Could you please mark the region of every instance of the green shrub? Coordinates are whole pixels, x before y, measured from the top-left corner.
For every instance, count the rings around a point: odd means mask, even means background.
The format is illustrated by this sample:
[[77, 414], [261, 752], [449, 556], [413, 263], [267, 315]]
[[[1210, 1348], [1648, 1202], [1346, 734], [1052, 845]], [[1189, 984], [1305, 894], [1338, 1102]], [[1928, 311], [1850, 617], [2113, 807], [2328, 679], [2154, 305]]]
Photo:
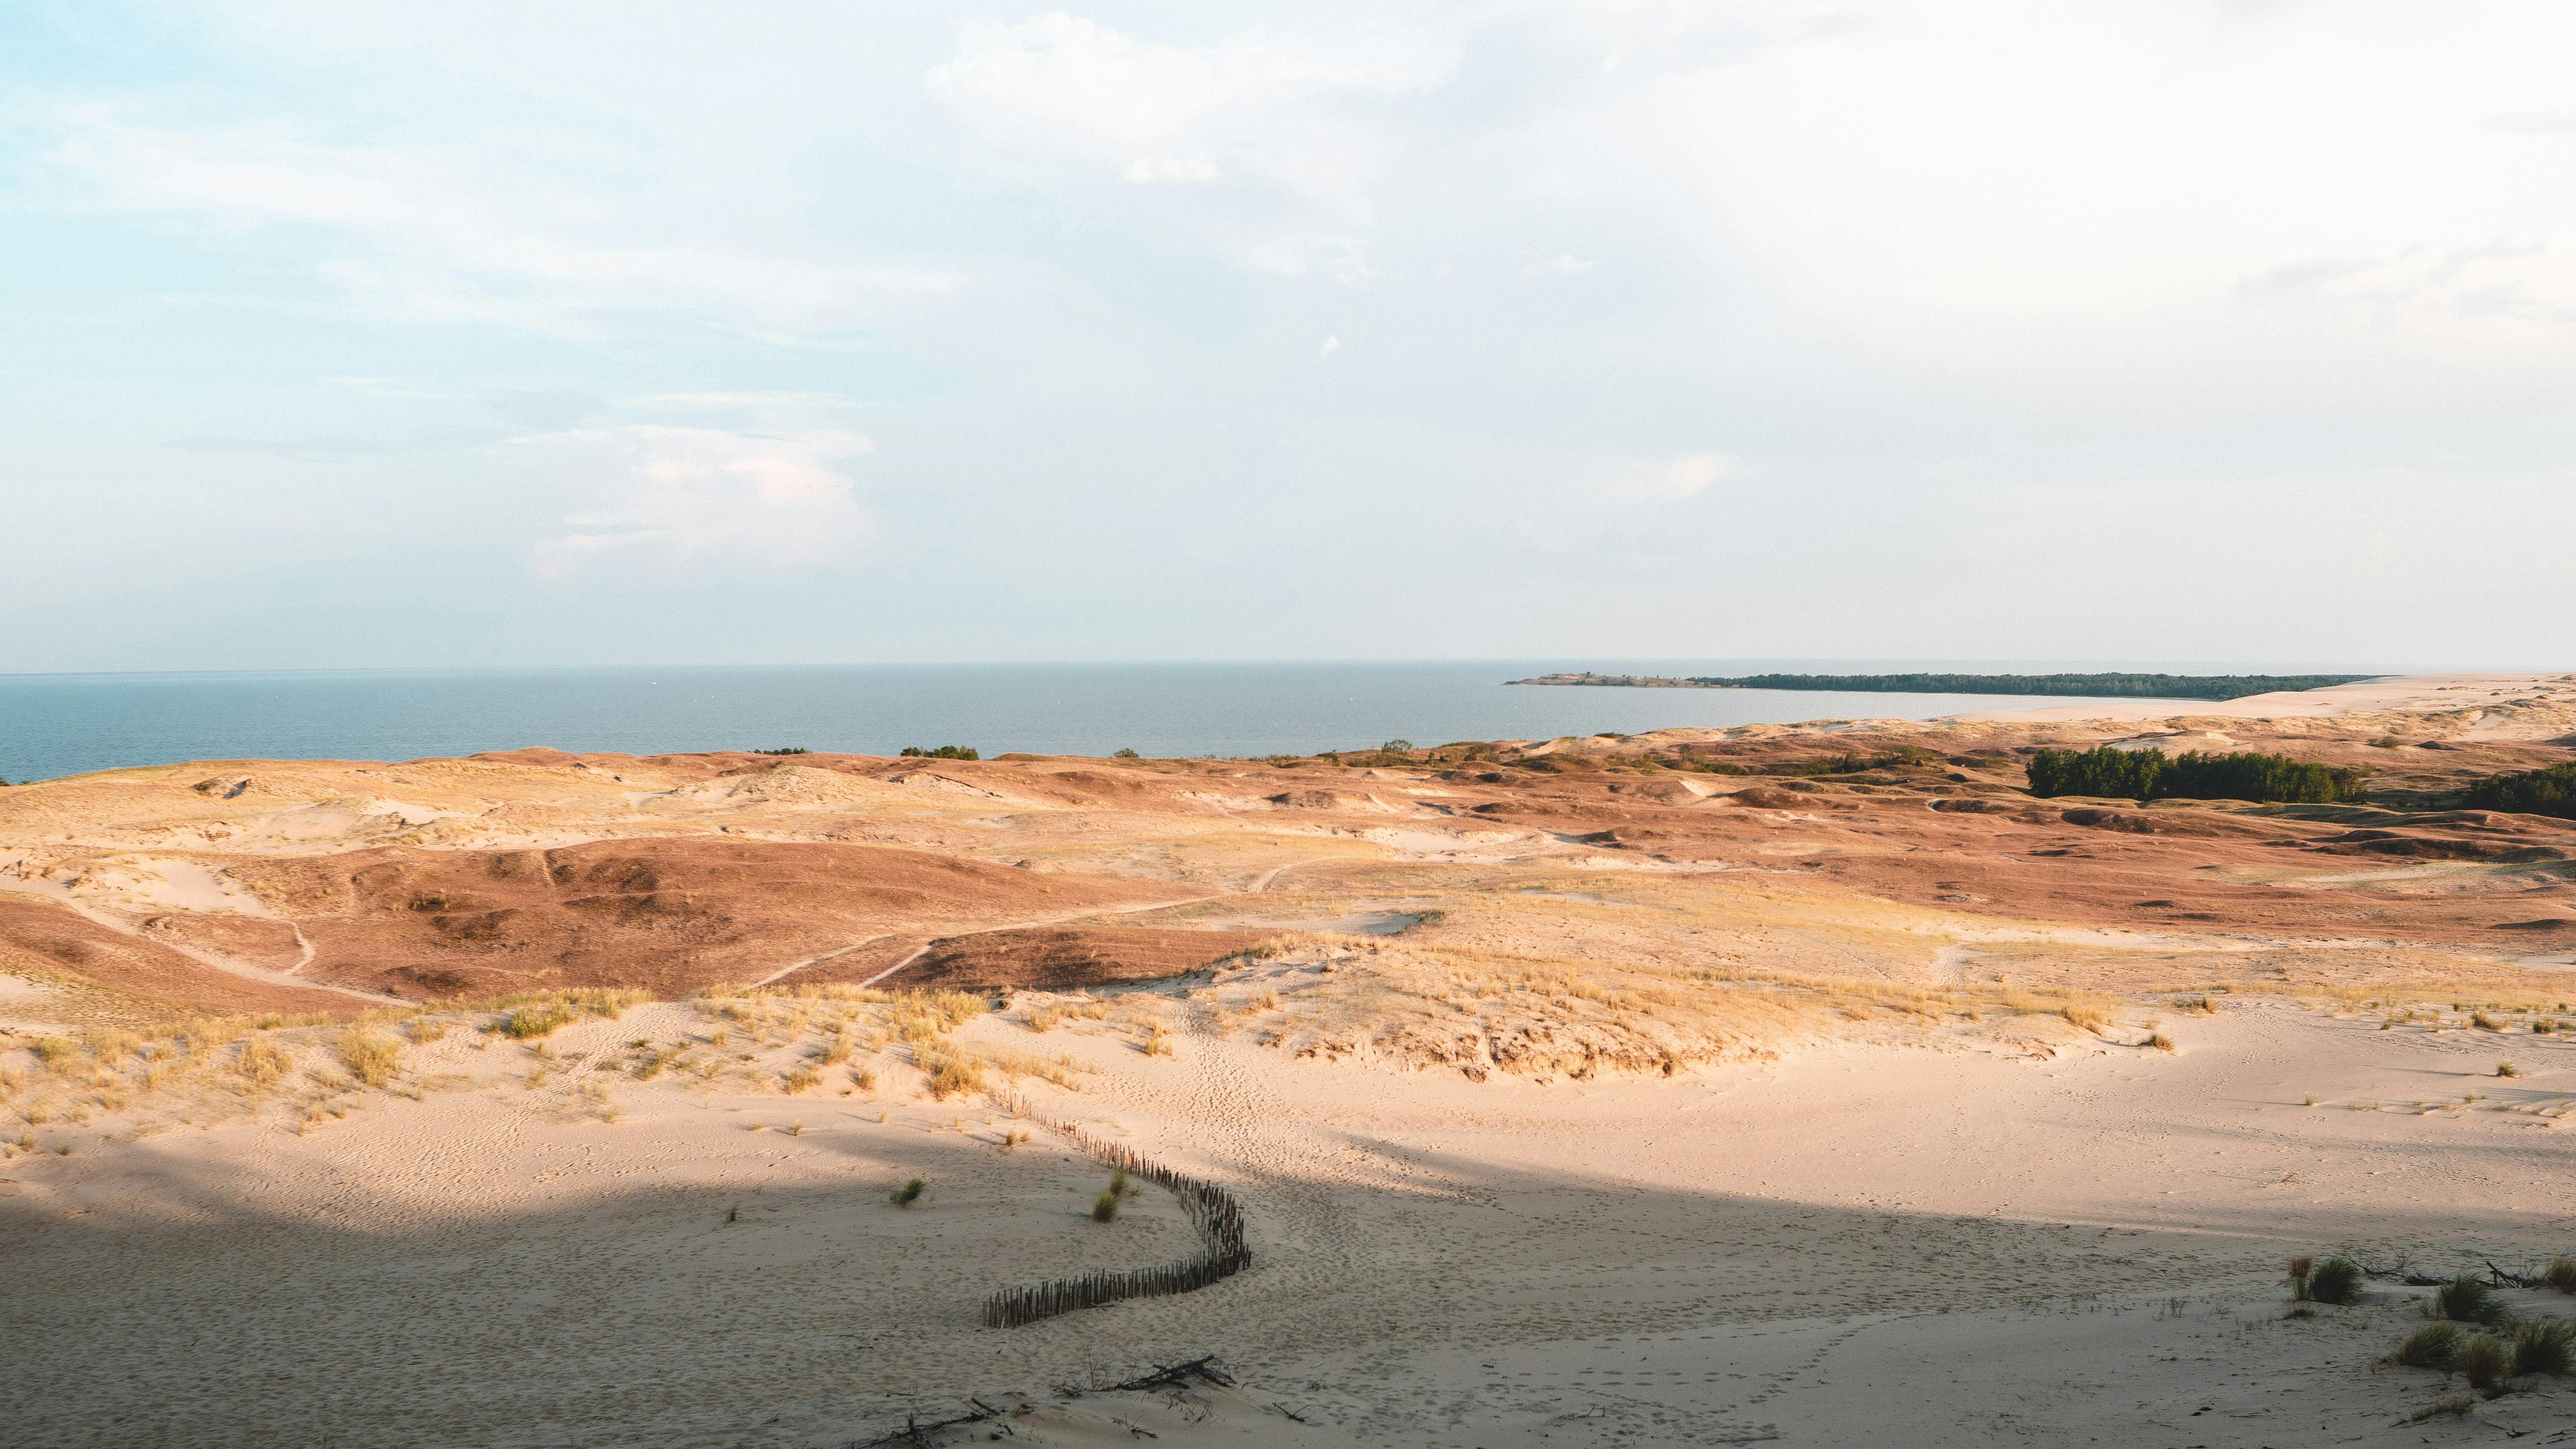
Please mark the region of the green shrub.
[[933, 749], [926, 749], [916, 746], [907, 746], [900, 751], [901, 757], [926, 758], [974, 761], [981, 758], [976, 748], [953, 745], [944, 745]]
[[2160, 749], [2124, 751], [2106, 745], [2085, 751], [2043, 749], [2034, 753], [2028, 767], [2031, 793], [2041, 797], [2078, 795], [2145, 800], [2160, 798], [2235, 799], [2266, 802], [2329, 803], [2359, 798], [2365, 781], [2362, 771], [2293, 760], [2285, 756], [2248, 752], [2215, 754], [2193, 751], [2169, 760]]
[[2438, 1321], [2418, 1328], [2405, 1337], [2391, 1355], [2391, 1360], [2401, 1366], [2450, 1371], [2456, 1364], [2463, 1336], [2457, 1324], [2445, 1321]]
[[550, 1000], [516, 1008], [495, 1022], [492, 1029], [515, 1039], [525, 1040], [544, 1037], [575, 1019], [575, 1013], [566, 1002]]
[[2310, 1301], [2338, 1305], [2350, 1304], [2359, 1296], [2365, 1277], [2361, 1268], [2347, 1257], [2334, 1256], [2314, 1265], [2297, 1296]]
[[2482, 1332], [2471, 1336], [2461, 1345], [2454, 1364], [2473, 1388], [2486, 1389], [2502, 1385], [2514, 1375], [2515, 1349], [2511, 1339], [2492, 1332]]
[[803, 747], [780, 747], [778, 748], [760, 749], [752, 751], [752, 753], [769, 756], [793, 756], [809, 754], [809, 750]]
[[2463, 803], [2472, 808], [2576, 818], [2576, 761], [2525, 772], [2492, 776], [2472, 783], [2464, 794]]
[[2499, 1323], [2509, 1317], [2509, 1308], [2489, 1285], [2474, 1274], [2463, 1273], [2445, 1282], [2436, 1291], [2433, 1307], [2437, 1316], [2457, 1322], [2485, 1324]]
[[1095, 1199], [1091, 1209], [1091, 1216], [1094, 1222], [1107, 1223], [1114, 1219], [1119, 1209], [1121, 1200], [1118, 1192], [1114, 1190], [1105, 1190]]
[[1141, 758], [1138, 752], [1131, 748], [1122, 748], [1113, 752], [1112, 758], [1128, 760], [1132, 760]]
[[2540, 1374], [2565, 1376], [2576, 1366], [2576, 1324], [2560, 1318], [2524, 1320], [2514, 1326], [2512, 1337], [2513, 1349], [2513, 1373], [2517, 1376]]
[[2565, 1293], [2576, 1293], [2576, 1258], [2563, 1255], [2553, 1258], [2539, 1279], [2543, 1285]]
[[913, 1177], [891, 1194], [891, 1202], [900, 1207], [909, 1207], [919, 1200], [926, 1192], [926, 1183], [922, 1178]]
[[2031, 793], [2043, 798], [2072, 795], [2145, 800], [2151, 798], [2165, 759], [2160, 750], [2119, 751], [2107, 745], [2085, 751], [2042, 749], [2035, 752], [2027, 764]]

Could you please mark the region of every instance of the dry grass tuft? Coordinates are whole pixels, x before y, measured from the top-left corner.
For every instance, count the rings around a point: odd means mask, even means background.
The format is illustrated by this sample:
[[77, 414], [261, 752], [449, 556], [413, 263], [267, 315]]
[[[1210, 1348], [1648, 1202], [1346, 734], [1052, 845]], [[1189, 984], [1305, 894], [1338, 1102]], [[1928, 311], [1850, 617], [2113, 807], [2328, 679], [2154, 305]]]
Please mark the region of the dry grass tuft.
[[414, 1044], [429, 1044], [443, 1039], [449, 1028], [443, 1019], [424, 1015], [413, 1018], [405, 1023], [404, 1032]]
[[2468, 1337], [2460, 1346], [2454, 1366], [2475, 1389], [2490, 1389], [2500, 1386], [2513, 1376], [2515, 1359], [2514, 1346], [2510, 1338], [2493, 1332], [2481, 1332]]
[[260, 1036], [243, 1040], [235, 1055], [234, 1070], [253, 1092], [271, 1089], [284, 1080], [294, 1069], [294, 1058], [286, 1048], [271, 1038]]
[[518, 1040], [540, 1039], [577, 1019], [576, 1013], [567, 1005], [558, 1001], [548, 1001], [514, 1009], [491, 1024], [491, 1030]]
[[968, 992], [902, 992], [892, 999], [889, 1026], [897, 1040], [914, 1045], [939, 1041], [956, 1027], [988, 1010], [985, 999]]
[[943, 1047], [926, 1046], [919, 1048], [916, 1060], [927, 1076], [927, 1089], [934, 1100], [945, 1100], [950, 1096], [983, 1090], [985, 1084], [981, 1064], [970, 1054]]
[[2576, 1293], [2576, 1258], [2562, 1255], [2553, 1258], [2539, 1279], [2543, 1285], [2564, 1293]]
[[2463, 1336], [2457, 1324], [2440, 1321], [2422, 1326], [2409, 1333], [2392, 1352], [2387, 1361], [2399, 1366], [2439, 1370], [2448, 1373], [2456, 1362]]
[[335, 1044], [340, 1060], [353, 1078], [369, 1088], [381, 1087], [389, 1082], [399, 1067], [399, 1047], [393, 1039], [363, 1028], [352, 1028], [341, 1035]]
[[2500, 1078], [2510, 1078], [2517, 1077], [2522, 1074], [2519, 1068], [2510, 1060], [2500, 1060], [2495, 1070], [2494, 1075]]
[[2467, 1394], [2454, 1394], [2438, 1399], [2407, 1417], [2404, 1422], [2408, 1424], [2422, 1424], [2439, 1417], [2464, 1417], [2473, 1411], [2475, 1401]]
[[2162, 1052], [2171, 1053], [2177, 1050], [2176, 1043], [2169, 1037], [2159, 1031], [2151, 1033], [2144, 1044], [2148, 1048]]
[[820, 1071], [812, 1064], [800, 1064], [785, 1075], [782, 1082], [782, 1090], [790, 1094], [802, 1093], [819, 1084], [821, 1077]]

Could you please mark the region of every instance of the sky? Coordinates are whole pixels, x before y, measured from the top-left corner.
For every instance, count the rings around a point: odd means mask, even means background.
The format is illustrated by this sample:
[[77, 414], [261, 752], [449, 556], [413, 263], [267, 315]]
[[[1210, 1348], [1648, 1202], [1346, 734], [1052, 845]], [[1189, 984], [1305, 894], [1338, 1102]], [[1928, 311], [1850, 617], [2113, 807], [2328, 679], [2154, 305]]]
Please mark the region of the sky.
[[2576, 10], [2561, 3], [2252, 0], [1150, 5], [1041, 10], [934, 4], [11, 0], [0, 28], [0, 672], [491, 665], [1495, 657], [2294, 661], [2368, 668], [2576, 667]]

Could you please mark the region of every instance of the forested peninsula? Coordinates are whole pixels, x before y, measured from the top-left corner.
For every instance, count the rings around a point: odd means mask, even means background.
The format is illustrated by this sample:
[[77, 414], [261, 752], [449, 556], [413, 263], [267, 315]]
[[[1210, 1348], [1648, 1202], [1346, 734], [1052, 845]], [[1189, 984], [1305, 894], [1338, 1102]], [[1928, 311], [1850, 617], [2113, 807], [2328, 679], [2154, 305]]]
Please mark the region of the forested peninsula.
[[2291, 675], [2182, 675], [2159, 673], [2070, 673], [2029, 675], [2003, 674], [1923, 673], [1832, 675], [1779, 673], [1731, 677], [1683, 677], [1558, 673], [1507, 682], [1516, 685], [1676, 688], [1727, 688], [1806, 691], [2187, 699], [2221, 701], [2274, 692], [2302, 691], [2362, 681], [2378, 676], [2337, 674]]

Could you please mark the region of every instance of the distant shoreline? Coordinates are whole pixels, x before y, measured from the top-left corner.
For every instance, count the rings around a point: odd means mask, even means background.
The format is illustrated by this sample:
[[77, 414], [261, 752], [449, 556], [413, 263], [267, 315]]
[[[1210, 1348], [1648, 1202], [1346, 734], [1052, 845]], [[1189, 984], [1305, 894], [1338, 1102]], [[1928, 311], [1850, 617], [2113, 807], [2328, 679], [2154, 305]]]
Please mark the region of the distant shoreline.
[[2144, 673], [2001, 675], [1914, 673], [1851, 675], [1770, 674], [1734, 677], [1682, 677], [1557, 673], [1505, 682], [1510, 685], [1635, 688], [1722, 689], [1911, 694], [1976, 694], [2225, 701], [2272, 693], [2301, 692], [2381, 678], [2373, 675], [2244, 675], [2198, 676]]

